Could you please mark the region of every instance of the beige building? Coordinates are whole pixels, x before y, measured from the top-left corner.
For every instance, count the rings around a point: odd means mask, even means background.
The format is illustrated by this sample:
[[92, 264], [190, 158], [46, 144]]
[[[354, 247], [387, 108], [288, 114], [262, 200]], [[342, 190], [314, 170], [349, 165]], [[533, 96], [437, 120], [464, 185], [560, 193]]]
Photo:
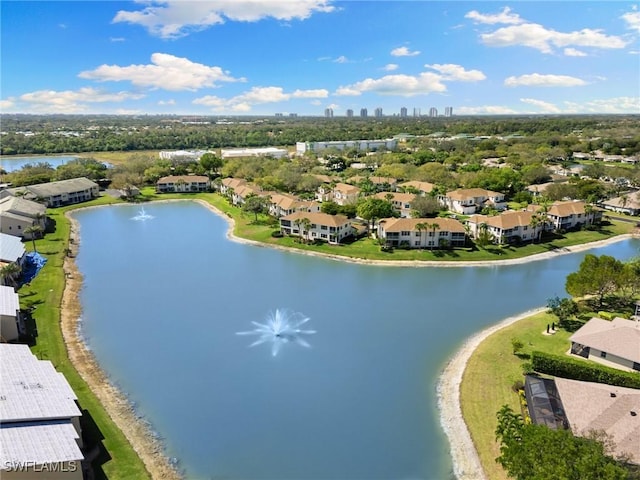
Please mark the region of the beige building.
[[448, 246], [465, 246], [465, 228], [458, 220], [447, 218], [388, 218], [379, 220], [377, 232], [378, 238], [383, 239], [387, 245], [395, 247], [405, 246], [409, 248], [442, 248]]
[[31, 239], [31, 234], [24, 234], [24, 230], [33, 226], [39, 226], [44, 230], [46, 226], [46, 207], [38, 202], [27, 200], [23, 198], [9, 195], [0, 199], [0, 232], [6, 234], [17, 236], [27, 239]]
[[608, 210], [635, 216], [640, 215], [640, 190], [634, 192], [607, 200], [604, 201], [599, 205]]
[[228, 197], [233, 191], [240, 186], [248, 184], [245, 179], [239, 178], [228, 177], [228, 178], [223, 179], [220, 185], [220, 193]]
[[42, 203], [48, 207], [56, 207], [88, 201], [99, 196], [99, 185], [85, 177], [77, 178], [46, 183], [13, 188], [6, 190], [13, 196], [20, 196], [27, 200], [34, 200]]
[[386, 200], [391, 202], [395, 211], [403, 218], [407, 218], [411, 216], [411, 203], [416, 197], [416, 195], [411, 193], [389, 192], [381, 192], [374, 195], [374, 197], [379, 199]]
[[[332, 215], [321, 213], [297, 212], [280, 218], [280, 222], [281, 232], [286, 235], [298, 236], [306, 240], [318, 240], [325, 241], [331, 244], [338, 244], [345, 238], [353, 234], [354, 231], [350, 221], [346, 216], [340, 215]], [[308, 222], [308, 227], [304, 227], [307, 220]]]
[[468, 215], [476, 213], [487, 207], [491, 207], [497, 210], [503, 210], [506, 208], [505, 195], [501, 193], [479, 188], [473, 188], [469, 189], [458, 189], [438, 196], [438, 200], [448, 209], [453, 212]]
[[0, 342], [7, 342], [17, 340], [19, 336], [20, 306], [19, 301], [19, 297], [14, 288], [9, 286], [0, 285]]
[[397, 185], [397, 188], [402, 191], [411, 191], [419, 193], [425, 195], [431, 193], [435, 187], [435, 185], [431, 183], [427, 182], [415, 181], [408, 181]]
[[608, 366], [624, 370], [640, 371], [640, 323], [617, 317], [611, 321], [595, 318], [591, 319], [570, 337], [571, 345], [571, 353], [597, 362]]
[[321, 185], [318, 189], [316, 196], [317, 201], [321, 202], [328, 201], [332, 201], [340, 205], [355, 204], [360, 196], [360, 189], [355, 186], [343, 183], [337, 183], [333, 188], [329, 185]]
[[0, 377], [0, 424], [0, 479], [5, 480], [82, 480], [83, 445], [80, 424], [81, 412], [76, 402], [77, 397], [62, 374], [57, 372], [50, 361], [40, 360], [32, 354], [28, 346], [16, 344], [0, 344], [0, 363], [2, 370]]
[[568, 230], [591, 224], [596, 223], [602, 219], [602, 210], [589, 206], [590, 210], [587, 214], [587, 203], [577, 200], [569, 200], [571, 201], [554, 202], [548, 210], [547, 215], [550, 221], [551, 228], [554, 230]]
[[182, 193], [207, 192], [211, 190], [211, 182], [209, 178], [205, 176], [193, 175], [172, 176], [161, 177], [156, 184], [156, 191], [159, 193]]
[[272, 193], [269, 197], [269, 214], [277, 218], [288, 215], [297, 211], [319, 213], [320, 211], [320, 203], [313, 201], [300, 200], [299, 198], [293, 195], [278, 193]]
[[531, 211], [507, 211], [495, 216], [479, 215], [473, 215], [468, 218], [467, 222], [472, 237], [476, 239], [486, 224], [487, 231], [493, 236], [494, 243], [514, 243], [534, 241], [538, 238], [543, 228], [543, 225], [532, 226], [531, 223], [535, 213]]

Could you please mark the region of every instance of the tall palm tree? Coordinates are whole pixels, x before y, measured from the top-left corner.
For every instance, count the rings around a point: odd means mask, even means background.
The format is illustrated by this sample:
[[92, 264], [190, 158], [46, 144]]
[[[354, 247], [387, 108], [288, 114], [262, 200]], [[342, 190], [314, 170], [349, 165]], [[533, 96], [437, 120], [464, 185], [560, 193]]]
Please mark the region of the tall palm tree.
[[432, 230], [433, 236], [432, 234], [433, 239], [431, 247], [431, 249], [432, 251], [436, 243], [436, 236], [435, 234], [437, 229], [439, 229], [439, 224], [435, 222], [431, 223], [428, 223], [427, 226], [429, 228]]
[[0, 268], [0, 284], [8, 286], [16, 286], [16, 279], [21, 272], [21, 267], [16, 263], [9, 263]]
[[594, 217], [593, 214], [595, 210], [594, 206], [592, 204], [588, 203], [586, 203], [584, 208], [585, 214], [585, 223], [588, 225], [593, 222]]
[[37, 253], [36, 245], [35, 241], [36, 237], [39, 237], [43, 230], [41, 226], [39, 225], [32, 225], [32, 226], [25, 228], [23, 232], [24, 232], [25, 235], [29, 235], [33, 243], [33, 251]]
[[[415, 227], [420, 233], [420, 238], [421, 236], [420, 243], [420, 248], [422, 248], [422, 232], [427, 230], [429, 228], [429, 224], [425, 222], [420, 222], [415, 225]], [[425, 247], [426, 245], [426, 238], [425, 240]]]
[[[540, 217], [537, 213], [532, 215], [529, 225], [534, 231], [535, 234], [537, 229], [537, 235], [539, 241], [541, 239], [540, 238], [542, 230], [538, 230], [540, 228], [541, 224], [541, 219]], [[536, 238], [537, 237], [533, 237], [533, 241], [535, 242]]]
[[309, 236], [312, 223], [311, 222], [308, 218], [305, 217], [300, 220], [300, 224], [302, 228], [301, 233], [306, 240], [307, 242], [311, 240]]

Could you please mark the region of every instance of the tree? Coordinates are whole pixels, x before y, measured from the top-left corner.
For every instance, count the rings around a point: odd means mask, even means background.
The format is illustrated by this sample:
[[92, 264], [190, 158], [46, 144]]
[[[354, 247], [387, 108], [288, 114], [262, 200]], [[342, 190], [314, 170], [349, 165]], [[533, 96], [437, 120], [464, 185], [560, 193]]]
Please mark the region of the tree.
[[592, 254], [587, 254], [581, 263], [578, 271], [568, 275], [565, 284], [566, 291], [572, 296], [577, 297], [592, 295], [596, 297], [598, 308], [602, 307], [605, 296], [615, 291], [619, 288], [620, 282], [624, 268], [623, 263], [613, 257], [605, 255], [598, 257]]
[[308, 218], [304, 217], [305, 218], [300, 219], [299, 223], [301, 230], [300, 232], [305, 242], [308, 242], [310, 239], [309, 235], [310, 233], [312, 223]]
[[339, 213], [340, 206], [336, 203], [332, 201], [326, 201], [321, 204], [321, 212], [324, 213], [331, 215], [335, 215]]
[[21, 267], [16, 263], [12, 262], [5, 265], [0, 269], [0, 280], [2, 285], [12, 286], [16, 286], [16, 279], [21, 272]]
[[559, 324], [564, 327], [567, 321], [573, 316], [577, 314], [579, 310], [578, 305], [573, 299], [567, 298], [561, 299], [557, 296], [548, 300], [547, 305], [551, 313], [557, 316], [559, 320]]
[[[429, 224], [426, 222], [420, 222], [415, 225], [415, 227], [418, 231], [420, 234], [421, 239], [420, 242], [420, 246], [422, 249], [422, 232], [427, 232], [425, 231], [429, 228]], [[425, 241], [425, 246], [426, 244], [426, 239]]]
[[575, 480], [627, 480], [629, 472], [614, 459], [606, 455], [605, 445], [596, 438], [575, 437], [570, 430], [559, 429], [553, 430], [543, 425], [525, 424], [521, 416], [514, 413], [510, 407], [505, 404], [497, 414], [498, 422], [496, 430], [496, 438], [500, 444], [500, 456], [495, 459], [505, 469], [509, 476], [519, 480], [545, 480], [552, 479]]
[[371, 230], [375, 227], [375, 219], [394, 217], [394, 212], [393, 205], [388, 201], [373, 197], [367, 197], [359, 201], [357, 205], [357, 215], [362, 218], [368, 221], [368, 229]]
[[208, 152], [202, 155], [199, 160], [200, 165], [207, 171], [215, 173], [224, 165], [224, 161], [213, 153]]
[[258, 214], [262, 213], [266, 213], [267, 207], [266, 199], [264, 197], [253, 194], [248, 194], [241, 209], [245, 212], [252, 213], [255, 215], [255, 222], [259, 221], [258, 220]]
[[43, 232], [43, 228], [39, 225], [33, 225], [24, 229], [24, 234], [30, 236], [31, 239], [33, 243], [33, 251], [36, 252], [37, 250], [35, 241], [36, 237], [40, 237], [40, 234]]
[[431, 229], [431, 235], [430, 235], [433, 239], [431, 243], [431, 250], [434, 250], [433, 249], [436, 244], [436, 234], [435, 236], [436, 231], [440, 228], [439, 224], [437, 222], [433, 222], [431, 223], [427, 223], [427, 228]]
[[515, 337], [511, 339], [512, 350], [514, 355], [516, 355], [521, 351], [524, 346], [524, 343], [520, 340], [519, 339]]
[[429, 196], [425, 196], [417, 195], [410, 203], [412, 218], [426, 218], [435, 217], [442, 208], [440, 204], [436, 198]]
[[489, 230], [488, 225], [484, 222], [478, 226], [478, 230], [476, 240], [477, 245], [483, 248], [491, 243], [494, 239], [493, 235]]

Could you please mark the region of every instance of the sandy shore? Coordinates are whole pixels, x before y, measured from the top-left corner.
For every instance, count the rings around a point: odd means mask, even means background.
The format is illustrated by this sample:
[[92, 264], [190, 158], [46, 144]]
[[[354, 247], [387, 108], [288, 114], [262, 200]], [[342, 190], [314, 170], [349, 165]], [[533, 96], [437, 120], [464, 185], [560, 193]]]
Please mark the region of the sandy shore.
[[[81, 307], [78, 294], [82, 286], [82, 278], [73, 259], [80, 243], [78, 222], [68, 213], [71, 224], [71, 238], [73, 242], [68, 245], [73, 256], [65, 258], [64, 267], [66, 278], [61, 311], [61, 326], [69, 357], [76, 369], [90, 387], [114, 422], [122, 431], [144, 463], [151, 477], [155, 479], [178, 479], [182, 477], [164, 454], [162, 444], [156, 440], [145, 423], [138, 418], [125, 396], [111, 384], [93, 355], [86, 347], [78, 332], [78, 320], [81, 316]], [[456, 476], [460, 479], [485, 479], [476, 452], [461, 414], [459, 398], [459, 385], [468, 359], [479, 343], [487, 336], [505, 326], [535, 312], [528, 312], [521, 316], [510, 318], [475, 335], [467, 341], [445, 368], [438, 385], [438, 403], [440, 408], [442, 425], [449, 439]], [[279, 249], [294, 253], [322, 257], [337, 261], [380, 266], [409, 267], [450, 267], [487, 266], [517, 264], [554, 257], [558, 255], [594, 248], [630, 238], [632, 235], [623, 235], [599, 242], [571, 247], [518, 259], [477, 262], [428, 261], [381, 261], [354, 259], [337, 255], [306, 251], [262, 243], [238, 237], [233, 233], [235, 222], [231, 217], [203, 200], [195, 200], [228, 222], [227, 238], [236, 242], [262, 247]], [[161, 202], [186, 201], [182, 200], [164, 200]]]
[[78, 295], [82, 286], [82, 278], [73, 259], [77, 253], [79, 242], [79, 232], [77, 222], [71, 215], [67, 215], [71, 222], [71, 238], [74, 242], [69, 244], [72, 257], [66, 256], [63, 267], [66, 279], [61, 308], [61, 327], [69, 358], [76, 369], [99, 400], [110, 417], [127, 438], [132, 446], [143, 462], [152, 479], [174, 480], [182, 477], [170, 463], [163, 451], [163, 446], [154, 437], [148, 426], [137, 417], [130, 403], [122, 393], [111, 384], [92, 353], [87, 349], [78, 331], [78, 320], [81, 316], [81, 307]]

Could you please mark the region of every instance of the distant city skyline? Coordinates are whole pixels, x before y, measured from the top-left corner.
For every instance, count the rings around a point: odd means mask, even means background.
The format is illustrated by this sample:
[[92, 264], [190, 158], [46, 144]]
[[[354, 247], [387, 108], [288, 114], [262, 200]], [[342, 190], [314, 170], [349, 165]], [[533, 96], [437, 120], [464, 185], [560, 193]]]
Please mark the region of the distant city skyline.
[[336, 116], [376, 116], [376, 109], [382, 109], [382, 115], [421, 116], [436, 107], [439, 116], [463, 115], [621, 113], [640, 114], [640, 12], [637, 3], [617, 1], [546, 2], [516, 2], [506, 3], [466, 1], [427, 2], [302, 0], [293, 3], [280, 0], [218, 0], [189, 2], [180, 0], [40, 2], [15, 0], [2, 2], [0, 39], [3, 45], [1, 106], [1, 113], [84, 113], [133, 114], [322, 116], [329, 109]]

